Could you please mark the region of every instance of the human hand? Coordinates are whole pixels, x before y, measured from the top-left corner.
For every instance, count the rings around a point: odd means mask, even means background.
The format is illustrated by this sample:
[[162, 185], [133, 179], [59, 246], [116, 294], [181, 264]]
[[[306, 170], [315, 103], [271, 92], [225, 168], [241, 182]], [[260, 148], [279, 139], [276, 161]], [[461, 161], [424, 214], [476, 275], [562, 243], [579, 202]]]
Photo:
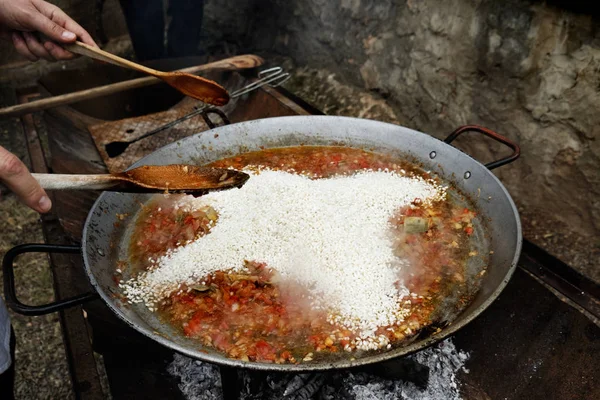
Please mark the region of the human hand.
[[29, 207], [41, 213], [48, 212], [52, 205], [48, 196], [36, 180], [30, 173], [27, 168], [19, 158], [7, 150], [0, 146], [0, 180], [22, 200]]
[[[13, 43], [17, 51], [31, 61], [36, 61], [41, 58], [51, 61], [69, 59], [75, 57], [72, 53], [65, 50], [58, 44], [74, 42], [78, 39], [86, 44], [98, 47], [86, 30], [79, 25], [58, 7], [43, 0], [0, 0], [0, 27], [12, 36]], [[52, 40], [42, 40], [36, 35], [37, 31]]]

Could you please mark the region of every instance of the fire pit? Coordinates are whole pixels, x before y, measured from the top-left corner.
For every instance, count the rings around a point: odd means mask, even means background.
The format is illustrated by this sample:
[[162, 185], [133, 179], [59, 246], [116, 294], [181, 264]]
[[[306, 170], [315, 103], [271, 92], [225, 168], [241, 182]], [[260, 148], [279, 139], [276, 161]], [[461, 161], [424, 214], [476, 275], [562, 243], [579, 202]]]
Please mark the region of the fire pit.
[[[358, 399], [363, 387], [399, 390], [406, 385], [419, 392], [434, 390], [437, 377], [456, 374], [461, 394], [468, 398], [480, 398], [486, 395], [492, 398], [588, 398], [600, 397], [599, 387], [587, 383], [599, 376], [600, 369], [594, 361], [598, 357], [600, 329], [581, 313], [558, 299], [530, 273], [544, 278], [590, 313], [598, 313], [599, 288], [561, 263], [526, 242], [520, 266], [503, 294], [486, 313], [454, 336], [451, 342], [444, 342], [445, 348], [429, 350], [414, 356], [343, 373], [284, 376], [243, 372], [226, 368], [220, 368], [220, 379], [215, 378], [216, 367], [195, 363], [149, 340], [122, 323], [99, 302], [91, 302], [80, 308], [60, 312], [65, 335], [75, 392], [85, 398], [104, 398], [92, 351], [103, 354], [110, 389], [114, 398], [184, 398], [204, 389], [213, 391], [211, 382], [220, 380], [224, 398], [255, 398], [288, 395], [292, 398], [325, 398], [332, 388], [347, 390]], [[123, 127], [131, 122], [142, 123], [144, 109], [129, 115], [116, 114], [112, 120], [99, 115], [94, 118], [73, 108], [64, 107], [46, 112], [42, 119], [29, 116], [23, 118], [35, 172], [47, 172], [38, 133], [47, 128], [52, 156], [50, 167], [57, 173], [105, 172], [112, 162], [97, 147], [99, 135], [93, 135], [99, 126]], [[274, 116], [319, 114], [316, 110], [283, 90], [266, 86], [241, 98], [223, 111], [226, 119], [234, 122]], [[46, 240], [54, 244], [79, 240], [84, 219], [94, 199], [93, 195], [55, 193], [55, 214], [44, 221]], [[51, 259], [59, 299], [84, 292], [89, 286], [78, 255], [53, 255]], [[227, 74], [216, 79], [231, 87], [241, 87], [247, 79], [237, 74]], [[183, 102], [153, 105], [153, 113], [178, 112], [178, 107], [189, 107]], [[161, 145], [161, 139], [156, 136], [148, 139], [137, 151], [148, 152]], [[174, 127], [163, 131], [163, 141], [183, 132]], [[203, 119], [206, 126], [224, 123], [208, 116]], [[189, 377], [205, 374], [207, 379], [192, 382]], [[21, 101], [29, 101], [34, 95], [21, 95]], [[46, 82], [59, 82], [56, 76], [46, 78]]]

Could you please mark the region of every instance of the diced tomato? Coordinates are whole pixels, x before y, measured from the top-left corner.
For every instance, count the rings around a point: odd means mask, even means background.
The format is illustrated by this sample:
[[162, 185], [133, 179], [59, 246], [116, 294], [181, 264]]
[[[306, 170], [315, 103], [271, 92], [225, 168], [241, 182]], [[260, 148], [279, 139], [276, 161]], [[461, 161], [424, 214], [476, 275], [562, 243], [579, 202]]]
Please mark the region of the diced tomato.
[[225, 330], [229, 329], [229, 325], [224, 321], [220, 321], [222, 322], [219, 325], [219, 329]]
[[258, 341], [257, 341], [255, 346], [257, 354], [258, 359], [267, 360], [275, 360], [276, 356], [276, 354], [272, 346], [264, 340], [260, 340]]
[[177, 300], [182, 303], [191, 304], [195, 303], [194, 302], [195, 297], [193, 295], [189, 294], [182, 294], [184, 295], [179, 295]]
[[272, 305], [273, 303], [271, 299], [266, 295], [262, 293], [260, 293], [257, 298], [258, 299], [259, 299], [263, 302], [268, 305]]
[[194, 314], [194, 316], [186, 323], [188, 324], [184, 326], [184, 332], [186, 336], [193, 336], [199, 332], [203, 313], [198, 312]]
[[220, 332], [215, 334], [212, 338], [213, 343], [215, 347], [216, 347], [220, 350], [225, 351], [227, 352], [232, 346], [232, 345], [228, 339], [228, 335], [224, 332]]
[[474, 230], [473, 231], [473, 227], [467, 227], [466, 226], [465, 231], [467, 234], [468, 235], [472, 235]]
[[406, 237], [406, 243], [411, 244], [413, 244], [417, 242], [418, 240], [418, 236], [416, 235], [410, 235]]
[[245, 298], [251, 297], [253, 290], [254, 287], [253, 286], [245, 285], [245, 287], [243, 287], [239, 290], [238, 290], [237, 294], [240, 298], [240, 301], [247, 301], [247, 299]]
[[314, 346], [316, 346], [323, 342], [321, 335], [312, 335], [308, 337], [308, 341]]

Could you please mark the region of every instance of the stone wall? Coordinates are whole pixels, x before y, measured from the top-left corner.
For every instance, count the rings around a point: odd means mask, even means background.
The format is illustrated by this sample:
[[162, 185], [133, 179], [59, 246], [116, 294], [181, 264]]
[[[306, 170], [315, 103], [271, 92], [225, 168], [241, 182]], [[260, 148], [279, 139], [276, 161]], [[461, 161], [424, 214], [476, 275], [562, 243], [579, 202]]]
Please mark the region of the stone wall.
[[[298, 64], [331, 70], [341, 81], [361, 87], [384, 99], [393, 110], [400, 124], [442, 137], [460, 125], [468, 123], [481, 124], [504, 134], [522, 145], [522, 157], [517, 163], [495, 170], [523, 210], [558, 224], [557, 230], [569, 230], [589, 238], [597, 248], [600, 229], [600, 37], [598, 20], [590, 9], [585, 15], [585, 2], [542, 2], [518, 0], [295, 0], [209, 0], [205, 12], [206, 45], [227, 41], [235, 47], [291, 56]], [[463, 138], [463, 147], [482, 160], [493, 160], [503, 154], [502, 148], [477, 139]]]

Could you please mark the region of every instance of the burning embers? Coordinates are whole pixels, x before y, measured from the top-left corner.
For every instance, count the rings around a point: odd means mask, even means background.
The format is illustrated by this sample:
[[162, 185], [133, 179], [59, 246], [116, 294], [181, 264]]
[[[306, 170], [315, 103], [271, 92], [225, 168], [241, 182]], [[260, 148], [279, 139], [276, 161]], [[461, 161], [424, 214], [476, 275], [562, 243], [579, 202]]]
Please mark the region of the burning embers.
[[460, 371], [467, 372], [464, 367], [468, 354], [456, 349], [451, 340], [447, 340], [434, 347], [384, 365], [374, 365], [365, 367], [360, 370], [323, 372], [298, 374], [270, 373], [242, 370], [237, 370], [238, 382], [222, 381], [218, 366], [193, 360], [175, 353], [173, 362], [168, 366], [168, 372], [180, 380], [179, 388], [187, 399], [219, 400], [223, 398], [223, 386], [239, 388], [239, 399], [250, 400], [273, 400], [277, 399], [302, 400], [316, 399], [341, 400], [399, 399], [408, 400], [456, 400], [461, 399], [457, 376]]

